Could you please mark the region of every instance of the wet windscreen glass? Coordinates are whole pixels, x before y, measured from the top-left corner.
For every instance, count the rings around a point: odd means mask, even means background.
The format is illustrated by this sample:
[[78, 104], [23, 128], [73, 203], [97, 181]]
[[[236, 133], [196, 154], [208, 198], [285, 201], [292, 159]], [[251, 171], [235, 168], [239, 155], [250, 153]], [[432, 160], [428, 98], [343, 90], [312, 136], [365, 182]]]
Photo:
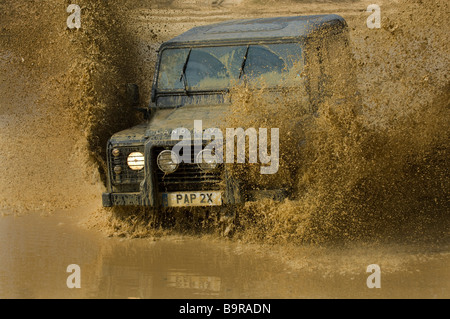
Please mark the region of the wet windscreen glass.
[[269, 87], [273, 87], [283, 84], [296, 84], [291, 82], [299, 77], [303, 63], [301, 43], [284, 43], [282, 44], [266, 44], [256, 45], [244, 46], [229, 46], [171, 49], [167, 49], [162, 52], [157, 87], [159, 91], [178, 91], [182, 90], [197, 91], [205, 91], [224, 90], [241, 80], [254, 84], [261, 83]]

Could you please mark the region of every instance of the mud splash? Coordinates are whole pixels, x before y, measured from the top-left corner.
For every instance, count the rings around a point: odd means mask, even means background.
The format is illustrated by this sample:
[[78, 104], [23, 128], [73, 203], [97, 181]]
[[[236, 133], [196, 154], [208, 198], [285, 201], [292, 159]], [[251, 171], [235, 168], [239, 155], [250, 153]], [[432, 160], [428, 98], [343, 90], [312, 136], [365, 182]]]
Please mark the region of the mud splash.
[[[278, 117], [267, 117], [272, 112], [267, 101], [242, 89], [236, 92], [236, 105], [246, 99], [253, 127], [279, 126], [283, 153], [280, 174], [268, 182], [293, 188], [295, 196], [283, 203], [261, 202], [247, 205], [239, 214], [239, 226], [234, 236], [240, 240], [273, 243], [320, 243], [338, 240], [373, 239], [448, 239], [449, 189], [448, 131], [449, 123], [449, 86], [448, 3], [442, 0], [437, 0], [382, 2], [382, 29], [370, 30], [364, 24], [367, 14], [357, 10], [341, 12], [350, 26], [350, 39], [357, 84], [346, 88], [360, 92], [361, 101], [336, 106], [329, 101], [319, 104], [319, 117], [307, 117], [295, 96], [283, 97]], [[18, 212], [29, 210], [51, 211], [56, 208], [73, 207], [99, 199], [104, 179], [104, 145], [111, 134], [140, 120], [125, 100], [125, 83], [136, 82], [143, 88], [142, 104], [147, 102], [155, 48], [170, 35], [148, 29], [148, 25], [127, 23], [129, 16], [145, 5], [127, 1], [118, 5], [98, 0], [81, 0], [77, 2], [82, 8], [82, 29], [68, 30], [65, 24], [68, 15], [65, 10], [71, 1], [31, 1], [6, 1], [0, 4], [2, 27], [0, 62], [2, 99], [0, 112], [2, 128], [6, 128], [0, 139], [1, 152], [6, 164], [1, 167], [0, 207]], [[159, 236], [182, 229], [202, 233], [204, 229], [195, 218], [184, 217], [183, 223], [171, 222], [161, 229], [150, 212], [118, 211], [99, 209], [88, 222], [91, 226], [117, 236]], [[273, 9], [262, 13], [263, 5], [243, 2], [236, 9], [227, 8], [217, 20], [243, 16], [241, 8], [248, 6], [246, 17], [293, 14], [289, 10]], [[290, 3], [296, 14], [307, 14], [303, 8]], [[297, 151], [298, 135], [307, 142]], [[296, 107], [297, 113], [288, 115], [286, 107]], [[143, 40], [139, 34], [144, 28], [150, 37]], [[343, 93], [337, 80], [333, 93]], [[311, 13], [319, 13], [323, 8], [315, 6]], [[297, 120], [305, 123], [300, 129], [295, 125]], [[255, 112], [255, 105], [268, 112]], [[160, 1], [155, 6], [164, 8], [166, 4]], [[173, 10], [178, 4], [169, 1]]]
[[[360, 240], [390, 241], [395, 240], [449, 240], [449, 174], [450, 162], [448, 158], [450, 115], [449, 111], [450, 89], [447, 77], [449, 48], [444, 39], [450, 28], [438, 17], [440, 13], [430, 9], [431, 4], [448, 12], [448, 4], [443, 2], [402, 2], [390, 5], [389, 15], [382, 21], [384, 29], [376, 31], [352, 28], [351, 45], [356, 64], [357, 86], [344, 91], [339, 79], [331, 83], [329, 97], [318, 105], [318, 116], [309, 119], [297, 118], [303, 124], [300, 130], [289, 125], [297, 115], [291, 111], [305, 109], [298, 98], [271, 105], [280, 120], [280, 148], [287, 145], [289, 151], [297, 151], [290, 140], [292, 136], [304, 136], [305, 143], [295, 163], [282, 151], [281, 159], [293, 166], [294, 177], [291, 183], [298, 182], [294, 198], [281, 204], [265, 201], [247, 205], [241, 213], [241, 236], [246, 239], [275, 243], [317, 243]], [[235, 121], [245, 126], [255, 109], [264, 109], [268, 102], [260, 98], [250, 99], [247, 94], [235, 94]], [[330, 71], [342, 75], [348, 66], [335, 65]], [[361, 101], [353, 98], [356, 91], [361, 91]], [[262, 112], [259, 122], [267, 122], [267, 116]], [[344, 103], [335, 103], [336, 97], [345, 99]], [[284, 182], [287, 176], [278, 175]], [[408, 12], [403, 11], [408, 4]]]
[[60, 208], [75, 207], [99, 199], [105, 178], [104, 169], [104, 147], [109, 136], [119, 129], [131, 126], [138, 121], [136, 114], [127, 104], [125, 98], [126, 84], [135, 79], [136, 58], [133, 45], [121, 20], [124, 16], [120, 14], [122, 7], [102, 1], [77, 1], [82, 9], [82, 27], [78, 30], [71, 30], [66, 27], [68, 1], [48, 1], [44, 3], [37, 1], [7, 1], [2, 3], [2, 30], [0, 59], [2, 75], [2, 91], [1, 110], [4, 133], [1, 140], [2, 150], [6, 163], [3, 168], [0, 206], [16, 213], [31, 210], [51, 211]]

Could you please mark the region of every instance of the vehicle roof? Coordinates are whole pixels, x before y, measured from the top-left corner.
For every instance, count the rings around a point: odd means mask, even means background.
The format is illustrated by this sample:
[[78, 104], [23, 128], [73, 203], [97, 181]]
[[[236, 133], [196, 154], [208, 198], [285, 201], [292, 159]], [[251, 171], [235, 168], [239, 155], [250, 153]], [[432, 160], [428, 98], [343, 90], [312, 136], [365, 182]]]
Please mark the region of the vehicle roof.
[[227, 42], [253, 42], [277, 39], [296, 39], [310, 36], [315, 32], [325, 29], [336, 28], [342, 29], [347, 25], [345, 21], [341, 16], [333, 14], [327, 15], [297, 16], [234, 20], [192, 28], [186, 32], [164, 43], [161, 47], [184, 45], [188, 45], [207, 41], [208, 43]]

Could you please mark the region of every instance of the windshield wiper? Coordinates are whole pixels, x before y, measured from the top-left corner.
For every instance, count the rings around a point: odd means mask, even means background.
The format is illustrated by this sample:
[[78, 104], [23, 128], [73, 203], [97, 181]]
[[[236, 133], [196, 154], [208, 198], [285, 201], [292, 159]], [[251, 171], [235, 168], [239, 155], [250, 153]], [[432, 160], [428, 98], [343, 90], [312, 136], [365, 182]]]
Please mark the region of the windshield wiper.
[[188, 95], [187, 87], [188, 85], [186, 75], [186, 71], [187, 65], [189, 61], [190, 56], [192, 49], [191, 47], [190, 49], [187, 56], [186, 60], [183, 66], [182, 72], [179, 82], [180, 80], [180, 83], [183, 78], [184, 90], [186, 95]]
[[239, 79], [241, 78], [244, 72], [244, 70], [246, 63], [247, 58], [249, 50], [249, 44], [246, 49], [246, 50], [243, 61], [242, 62], [240, 70]]

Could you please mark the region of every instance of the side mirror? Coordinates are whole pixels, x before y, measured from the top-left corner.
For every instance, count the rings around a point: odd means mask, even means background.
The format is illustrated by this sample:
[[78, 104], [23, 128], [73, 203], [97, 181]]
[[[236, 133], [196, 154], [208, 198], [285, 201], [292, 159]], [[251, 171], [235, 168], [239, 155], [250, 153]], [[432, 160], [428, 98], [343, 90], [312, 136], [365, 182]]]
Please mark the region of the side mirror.
[[139, 106], [140, 102], [140, 99], [139, 88], [137, 84], [129, 84], [131, 83], [127, 84], [127, 101], [129, 104], [129, 105], [134, 107]]

